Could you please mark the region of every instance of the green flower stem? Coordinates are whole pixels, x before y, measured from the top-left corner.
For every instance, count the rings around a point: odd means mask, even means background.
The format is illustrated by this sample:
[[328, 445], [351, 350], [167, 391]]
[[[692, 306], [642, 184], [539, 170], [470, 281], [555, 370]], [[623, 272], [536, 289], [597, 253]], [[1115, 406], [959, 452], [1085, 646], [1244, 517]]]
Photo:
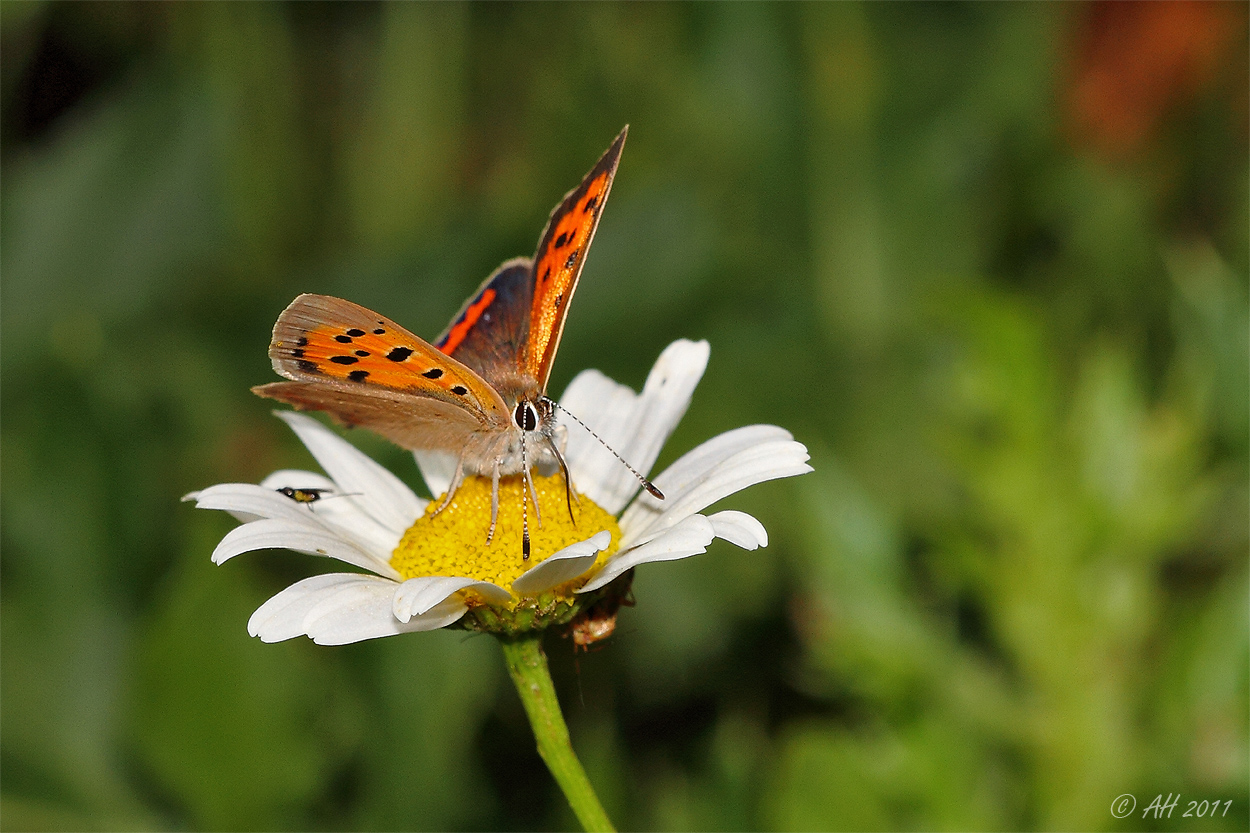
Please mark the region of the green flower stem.
[[541, 631], [500, 639], [508, 669], [523, 703], [536, 738], [538, 751], [565, 795], [576, 816], [586, 831], [615, 831], [572, 748], [568, 731], [555, 693], [546, 658], [541, 646]]

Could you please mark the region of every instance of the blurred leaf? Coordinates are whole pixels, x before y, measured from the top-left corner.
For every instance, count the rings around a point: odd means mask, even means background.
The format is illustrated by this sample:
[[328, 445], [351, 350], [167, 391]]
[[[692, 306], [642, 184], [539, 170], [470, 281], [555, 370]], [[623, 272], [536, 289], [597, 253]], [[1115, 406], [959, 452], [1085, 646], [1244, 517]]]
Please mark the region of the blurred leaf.
[[[808, 830], [889, 830], [892, 826], [870, 768], [872, 763], [843, 732], [814, 725], [801, 725], [790, 729], [780, 748], [781, 762], [774, 785], [770, 785], [766, 816], [768, 829], [801, 831]], [[886, 764], [884, 759], [877, 757], [878, 765]]]
[[460, 178], [456, 162], [460, 143], [459, 127], [463, 122], [465, 7], [454, 4], [425, 4], [409, 3], [384, 6], [374, 76], [364, 84], [365, 100], [354, 103], [360, 110], [347, 157], [344, 185], [351, 205], [351, 225], [363, 244], [372, 249], [384, 249], [409, 242], [417, 235], [442, 235], [450, 223], [439, 196], [457, 188]]
[[299, 827], [304, 806], [324, 788], [358, 742], [365, 715], [357, 693], [337, 677], [331, 655], [303, 642], [269, 646], [247, 636], [246, 621], [263, 597], [250, 589], [239, 563], [216, 568], [204, 558], [218, 525], [200, 520], [180, 565], [167, 582], [139, 645], [132, 718], [136, 747], [144, 772], [158, 793], [187, 816], [192, 825], [209, 829]]
[[30, 150], [7, 164], [0, 208], [5, 242], [0, 260], [4, 294], [4, 343], [7, 371], [68, 341], [78, 360], [91, 360], [100, 328], [151, 311], [174, 275], [217, 253], [223, 240], [212, 194], [205, 114], [164, 78], [148, 78], [110, 97], [68, 124], [47, 147]]
[[369, 669], [367, 676], [376, 688], [376, 701], [371, 704], [362, 740], [362, 776], [359, 806], [355, 808], [348, 826], [359, 829], [415, 829], [440, 830], [487, 826], [491, 818], [507, 817], [509, 811], [477, 788], [483, 778], [479, 763], [471, 756], [475, 734], [496, 696], [511, 696], [514, 692], [499, 686], [502, 666], [499, 650], [491, 638], [450, 631], [382, 641], [361, 648], [360, 665]]

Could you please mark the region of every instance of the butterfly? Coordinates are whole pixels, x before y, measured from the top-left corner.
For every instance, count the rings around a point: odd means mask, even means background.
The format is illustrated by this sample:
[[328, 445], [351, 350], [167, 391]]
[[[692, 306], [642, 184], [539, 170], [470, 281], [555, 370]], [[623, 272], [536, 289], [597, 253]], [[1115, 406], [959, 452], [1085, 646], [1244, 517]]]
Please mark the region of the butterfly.
[[[574, 494], [557, 435], [556, 403], [545, 394], [570, 303], [615, 175], [628, 128], [624, 128], [577, 188], [569, 192], [551, 214], [533, 258], [509, 259], [485, 280], [432, 345], [379, 314], [349, 301], [323, 295], [303, 294], [296, 298], [277, 319], [269, 352], [274, 370], [289, 381], [254, 386], [253, 393], [304, 409], [323, 410], [344, 425], [366, 427], [408, 450], [438, 450], [457, 454], [456, 471], [438, 510], [447, 505], [466, 474], [492, 477], [492, 519], [487, 541], [493, 536], [498, 510], [498, 486], [500, 477], [521, 474], [538, 514], [531, 471], [535, 468], [563, 472], [571, 515]], [[523, 558], [529, 558], [528, 520], [523, 496]], [[646, 479], [634, 472], [650, 493], [663, 497]]]

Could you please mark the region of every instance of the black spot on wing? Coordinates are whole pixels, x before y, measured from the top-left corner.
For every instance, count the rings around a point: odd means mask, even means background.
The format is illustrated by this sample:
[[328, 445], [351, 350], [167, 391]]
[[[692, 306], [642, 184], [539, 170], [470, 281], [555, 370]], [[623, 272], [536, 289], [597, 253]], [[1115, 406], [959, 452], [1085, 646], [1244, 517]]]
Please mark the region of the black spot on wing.
[[369, 351], [363, 350], [355, 350], [355, 355], [359, 357], [367, 357], [371, 355]]
[[412, 349], [401, 346], [393, 348], [387, 355], [386, 358], [394, 362], [402, 362], [412, 355], [413, 351]]
[[352, 328], [346, 331], [347, 335], [353, 337], [359, 337], [365, 335], [365, 331], [358, 328]]
[[369, 376], [369, 372], [364, 370], [354, 370], [349, 373], [348, 377], [351, 381], [358, 382], [363, 382]]
[[383, 328], [377, 328], [373, 330], [373, 334], [378, 335], [384, 335], [387, 331]]
[[321, 373], [320, 369], [316, 363], [308, 360], [301, 359], [297, 361], [297, 367], [302, 371], [312, 374], [319, 374]]
[[304, 351], [302, 348], [292, 349], [291, 353], [292, 357], [299, 359], [304, 357]]
[[358, 358], [351, 356], [332, 356], [329, 361], [337, 364], [346, 365], [354, 364], [358, 362]]
[[563, 249], [568, 242], [571, 235], [567, 232], [562, 232], [556, 239], [554, 245], [556, 249]]
[[544, 266], [543, 272], [540, 277], [540, 283], [546, 283], [550, 276], [550, 266]]
[[455, 394], [460, 396], [464, 396], [469, 391], [464, 386], [460, 385], [453, 385], [450, 390]]
[[347, 335], [337, 335], [334, 340], [340, 343], [349, 344], [353, 342], [352, 337]]
[[597, 207], [599, 198], [598, 195], [591, 195], [586, 201], [583, 206], [583, 211], [588, 211]]
[[303, 347], [307, 346], [309, 342], [306, 337], [300, 337], [296, 343], [298, 347]]

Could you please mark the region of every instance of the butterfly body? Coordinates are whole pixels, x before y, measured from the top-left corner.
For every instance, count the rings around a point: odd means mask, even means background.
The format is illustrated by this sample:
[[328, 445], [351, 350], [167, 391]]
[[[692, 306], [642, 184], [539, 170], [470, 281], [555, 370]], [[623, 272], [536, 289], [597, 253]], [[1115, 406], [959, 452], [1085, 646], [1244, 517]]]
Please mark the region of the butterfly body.
[[457, 455], [457, 471], [443, 501], [447, 504], [464, 475], [488, 475], [497, 483], [500, 477], [521, 474], [528, 479], [532, 469], [565, 471], [554, 405], [545, 391], [571, 299], [613, 179], [626, 135], [623, 130], [589, 174], [553, 211], [533, 257], [506, 261], [478, 288], [435, 342], [429, 343], [385, 317], [344, 299], [308, 294], [297, 297], [277, 319], [269, 352], [275, 372], [289, 380], [255, 387], [253, 392], [304, 409], [324, 410], [344, 425], [365, 427], [410, 450], [439, 450]]

